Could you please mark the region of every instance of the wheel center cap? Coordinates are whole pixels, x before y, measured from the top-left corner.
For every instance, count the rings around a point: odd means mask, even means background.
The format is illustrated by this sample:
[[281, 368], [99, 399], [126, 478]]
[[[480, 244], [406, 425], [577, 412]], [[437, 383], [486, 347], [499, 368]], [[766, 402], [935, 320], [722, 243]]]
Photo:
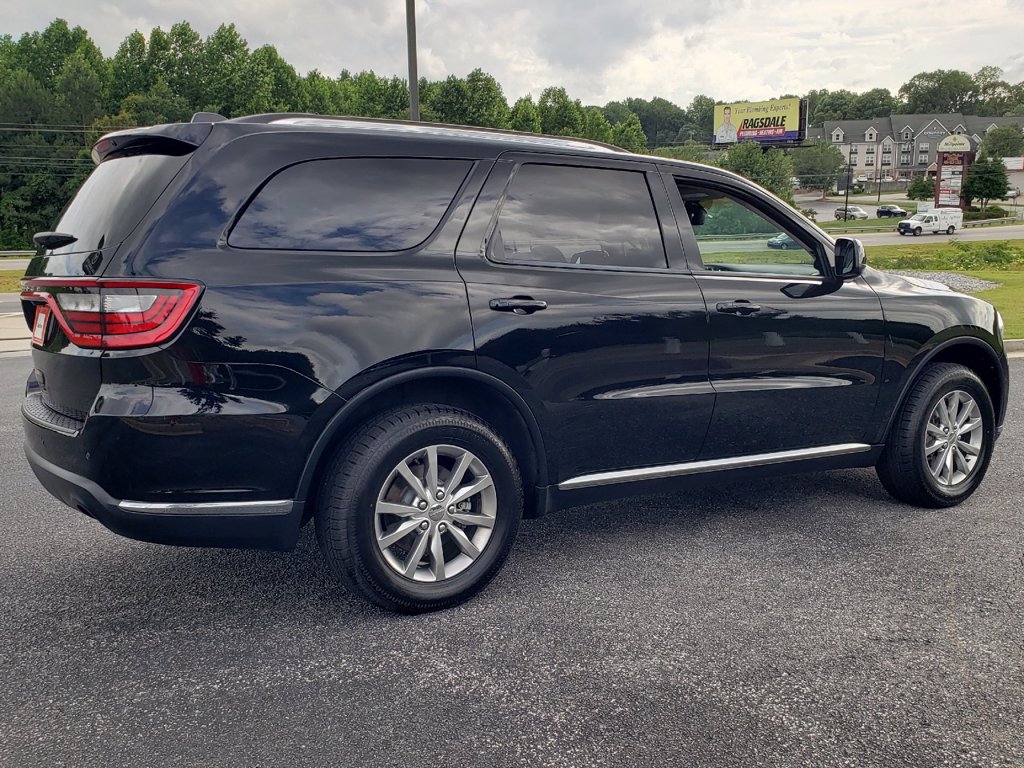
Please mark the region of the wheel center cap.
[[444, 515], [444, 506], [441, 504], [435, 504], [430, 507], [428, 512], [428, 516], [431, 520], [436, 521], [440, 520]]

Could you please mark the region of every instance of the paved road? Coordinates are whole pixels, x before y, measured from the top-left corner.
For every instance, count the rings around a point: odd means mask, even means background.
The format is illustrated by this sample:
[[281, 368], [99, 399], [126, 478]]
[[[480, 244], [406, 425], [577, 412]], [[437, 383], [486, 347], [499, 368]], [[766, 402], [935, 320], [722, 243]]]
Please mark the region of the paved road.
[[888, 500], [870, 471], [847, 471], [575, 509], [525, 524], [508, 565], [492, 587], [467, 606], [432, 616], [401, 618], [377, 611], [349, 596], [326, 575], [308, 530], [294, 554], [168, 549], [121, 539], [44, 495], [22, 462], [16, 404], [29, 360], [0, 362], [0, 455], [6, 499], [0, 519], [0, 666], [0, 766], [34, 766], [740, 766], [1024, 766], [1020, 724], [1024, 721], [1024, 535], [1021, 530], [1020, 457], [1024, 449], [1024, 361], [1013, 361], [1012, 411], [987, 483], [969, 503], [952, 510], [928, 512]]
[[923, 234], [919, 237], [899, 235], [895, 230], [896, 222], [892, 222], [893, 232], [859, 233], [853, 231], [841, 233], [835, 232], [829, 232], [833, 237], [846, 236], [858, 238], [866, 245], [889, 245], [898, 244], [905, 245], [948, 242], [952, 240], [965, 241], [1000, 240], [1019, 239], [1024, 238], [1024, 225], [1010, 225], [994, 227], [984, 227], [963, 229], [950, 236], [943, 234]]

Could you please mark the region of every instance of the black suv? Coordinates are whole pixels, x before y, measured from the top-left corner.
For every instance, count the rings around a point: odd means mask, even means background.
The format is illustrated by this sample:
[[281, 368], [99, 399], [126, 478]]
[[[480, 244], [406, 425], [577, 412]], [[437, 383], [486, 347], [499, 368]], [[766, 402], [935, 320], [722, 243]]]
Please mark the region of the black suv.
[[[689, 482], [872, 465], [897, 498], [933, 508], [955, 504], [970, 496], [984, 476], [1006, 408], [1008, 372], [998, 312], [982, 300], [867, 268], [857, 240], [832, 239], [793, 209], [745, 179], [717, 168], [631, 154], [590, 142], [448, 126], [269, 114], [225, 121], [202, 115], [195, 122], [110, 133], [93, 150], [98, 165], [51, 232], [41, 233], [21, 294], [35, 360], [23, 405], [27, 460], [53, 495], [124, 536], [167, 544], [291, 549], [303, 524], [312, 520], [330, 568], [348, 587], [391, 609], [410, 612], [451, 606], [478, 591], [496, 574], [512, 545], [520, 520], [571, 505], [680, 487]], [[800, 247], [774, 250], [766, 242], [782, 233]]]
[[878, 218], [887, 217], [894, 217], [905, 218], [909, 215], [907, 211], [896, 205], [890, 204], [884, 204], [877, 207], [876, 215]]

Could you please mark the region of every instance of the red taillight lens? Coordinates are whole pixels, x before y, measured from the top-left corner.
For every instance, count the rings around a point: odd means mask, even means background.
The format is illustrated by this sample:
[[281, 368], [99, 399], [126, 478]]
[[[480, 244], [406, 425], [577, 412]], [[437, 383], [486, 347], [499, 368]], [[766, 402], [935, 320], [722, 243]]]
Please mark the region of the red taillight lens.
[[176, 334], [193, 309], [202, 290], [201, 284], [125, 278], [100, 279], [86, 278], [29, 278], [22, 282], [22, 299], [46, 303], [71, 343], [83, 348], [116, 349], [131, 349], [154, 346], [164, 343]]

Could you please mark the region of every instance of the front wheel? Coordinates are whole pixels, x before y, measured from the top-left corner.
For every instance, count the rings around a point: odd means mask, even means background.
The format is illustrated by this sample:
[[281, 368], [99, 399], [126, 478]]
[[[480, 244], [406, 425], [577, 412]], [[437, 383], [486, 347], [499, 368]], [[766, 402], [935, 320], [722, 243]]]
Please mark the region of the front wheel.
[[920, 236], [922, 234], [922, 230], [919, 226], [913, 230], [913, 234], [916, 238], [916, 236]]
[[917, 506], [937, 508], [956, 505], [968, 498], [978, 487], [988, 467], [995, 435], [995, 414], [988, 392], [973, 371], [958, 364], [940, 363], [928, 366], [915, 382], [896, 416], [876, 470], [883, 485], [895, 498]]
[[955, 227], [953, 226], [949, 226], [946, 230], [946, 234], [949, 235], [953, 235], [955, 231]]
[[465, 601], [484, 588], [503, 565], [515, 539], [524, 503], [518, 466], [509, 449], [492, 428], [473, 414], [449, 406], [429, 404], [405, 407], [385, 413], [364, 425], [337, 452], [323, 482], [316, 518], [317, 537], [330, 569], [347, 588], [392, 611], [416, 613], [451, 607]]

